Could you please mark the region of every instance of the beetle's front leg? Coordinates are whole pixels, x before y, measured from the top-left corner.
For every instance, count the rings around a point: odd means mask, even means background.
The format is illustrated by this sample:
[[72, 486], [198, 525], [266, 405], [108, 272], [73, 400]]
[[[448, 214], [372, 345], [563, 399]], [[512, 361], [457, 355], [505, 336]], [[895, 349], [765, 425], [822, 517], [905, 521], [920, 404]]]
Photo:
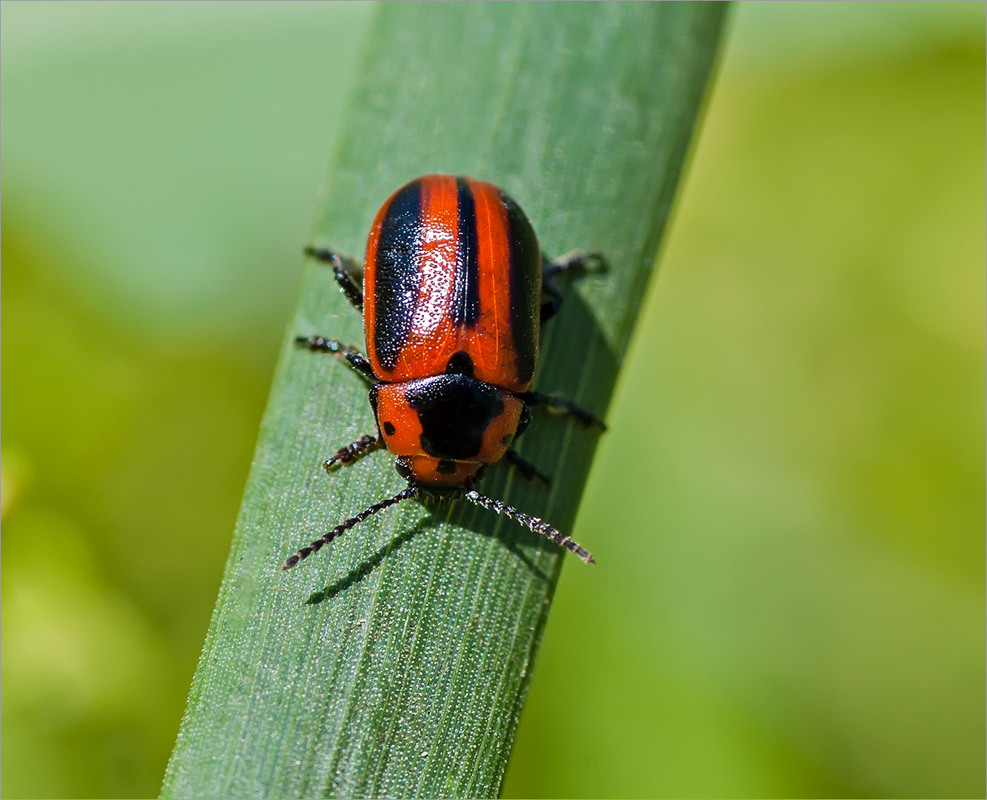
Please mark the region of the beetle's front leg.
[[324, 338], [319, 336], [305, 337], [300, 336], [295, 339], [296, 344], [313, 352], [330, 353], [340, 358], [367, 380], [376, 381], [371, 365], [364, 355], [354, 347], [342, 343], [337, 340]]
[[365, 455], [385, 446], [382, 437], [368, 435], [364, 435], [357, 440], [341, 448], [329, 459], [324, 464], [325, 470], [330, 473], [340, 466], [348, 466]]

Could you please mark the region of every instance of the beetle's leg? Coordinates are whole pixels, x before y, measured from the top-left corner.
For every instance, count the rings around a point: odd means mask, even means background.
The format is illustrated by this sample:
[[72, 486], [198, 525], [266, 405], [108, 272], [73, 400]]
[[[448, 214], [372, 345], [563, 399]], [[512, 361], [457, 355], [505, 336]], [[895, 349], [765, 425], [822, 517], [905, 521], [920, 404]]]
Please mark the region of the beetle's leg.
[[[507, 461], [521, 472], [522, 476], [529, 480], [537, 478], [547, 486], [551, 486], [551, 479], [522, 457], [513, 449], [508, 449], [504, 456]], [[531, 412], [527, 405], [522, 403], [521, 413], [517, 429], [512, 440], [514, 444], [527, 429], [531, 419]]]
[[562, 294], [555, 282], [560, 276], [579, 277], [589, 271], [602, 272], [607, 270], [607, 263], [602, 253], [596, 251], [587, 253], [580, 251], [574, 251], [552, 260], [542, 256], [542, 289], [543, 297], [540, 315], [542, 323], [556, 314], [562, 302]]
[[296, 344], [304, 347], [313, 352], [332, 353], [344, 360], [363, 377], [371, 381], [376, 381], [370, 363], [360, 351], [353, 347], [332, 339], [327, 339], [319, 336], [305, 337], [300, 336], [295, 339]]
[[601, 419], [591, 412], [567, 400], [542, 393], [529, 391], [524, 393], [517, 393], [517, 397], [527, 404], [536, 405], [543, 405], [550, 413], [570, 416], [586, 427], [598, 427], [602, 430], [606, 430], [606, 425]]
[[519, 471], [524, 478], [528, 480], [538, 479], [546, 486], [551, 486], [551, 479], [539, 470], [531, 463], [518, 454], [515, 450], [511, 449], [506, 451], [504, 458], [508, 462]]
[[384, 442], [382, 438], [370, 435], [364, 435], [355, 441], [341, 448], [329, 459], [324, 464], [325, 470], [330, 473], [339, 467], [349, 465], [365, 455], [384, 446]]
[[580, 545], [562, 533], [539, 518], [528, 515], [501, 501], [489, 498], [473, 490], [469, 490], [464, 495], [470, 502], [508, 517], [513, 520], [575, 554], [586, 563], [596, 563], [591, 553]]
[[352, 274], [360, 272], [360, 266], [354, 259], [337, 253], [329, 249], [310, 247], [303, 248], [305, 254], [332, 266], [336, 280], [347, 299], [359, 311], [363, 312], [363, 293], [352, 276]]

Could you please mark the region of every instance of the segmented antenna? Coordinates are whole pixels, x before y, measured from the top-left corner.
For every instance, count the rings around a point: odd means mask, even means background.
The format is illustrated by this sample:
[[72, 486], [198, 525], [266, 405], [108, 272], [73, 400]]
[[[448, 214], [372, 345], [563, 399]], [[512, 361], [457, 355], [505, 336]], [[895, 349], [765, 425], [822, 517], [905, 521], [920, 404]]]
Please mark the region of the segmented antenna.
[[338, 536], [375, 514], [397, 503], [415, 496], [415, 488], [410, 486], [394, 496], [371, 506], [359, 514], [340, 524], [287, 559], [282, 567], [282, 571], [292, 568], [300, 561], [319, 550]]
[[553, 542], [573, 553], [586, 563], [595, 564], [595, 559], [589, 551], [539, 518], [528, 515], [501, 501], [490, 498], [472, 490], [465, 493], [465, 498], [477, 505], [508, 517], [535, 532], [546, 537]]

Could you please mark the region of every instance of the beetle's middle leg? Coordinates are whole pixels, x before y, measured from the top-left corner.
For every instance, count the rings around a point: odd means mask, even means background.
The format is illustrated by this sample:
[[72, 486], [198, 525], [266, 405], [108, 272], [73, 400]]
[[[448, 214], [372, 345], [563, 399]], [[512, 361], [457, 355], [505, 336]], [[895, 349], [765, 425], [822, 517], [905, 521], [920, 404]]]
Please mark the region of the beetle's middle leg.
[[607, 429], [605, 423], [592, 412], [570, 401], [551, 395], [531, 391], [515, 395], [525, 403], [531, 405], [543, 405], [549, 413], [570, 416], [586, 427], [597, 427], [603, 430]]
[[365, 356], [356, 348], [333, 339], [328, 339], [318, 336], [306, 337], [300, 336], [295, 339], [296, 344], [313, 352], [330, 353], [335, 355], [343, 360], [363, 377], [372, 382], [376, 381], [371, 365]]

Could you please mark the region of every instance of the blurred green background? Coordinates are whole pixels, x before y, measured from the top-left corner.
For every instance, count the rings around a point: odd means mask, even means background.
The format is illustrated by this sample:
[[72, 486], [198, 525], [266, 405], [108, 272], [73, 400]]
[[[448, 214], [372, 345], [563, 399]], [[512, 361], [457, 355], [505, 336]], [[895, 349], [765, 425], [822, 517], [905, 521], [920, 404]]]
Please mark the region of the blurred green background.
[[[564, 570], [504, 790], [507, 796], [984, 796], [985, 790], [985, 23], [984, 3], [844, 4], [737, 4], [717, 80], [664, 252], [613, 406], [574, 537], [592, 545], [602, 567]], [[2, 202], [2, 794], [7, 797], [153, 796], [159, 786], [211, 611], [276, 357], [298, 287], [304, 245], [373, 6], [346, 4], [148, 4], [4, 2], [0, 10]]]

